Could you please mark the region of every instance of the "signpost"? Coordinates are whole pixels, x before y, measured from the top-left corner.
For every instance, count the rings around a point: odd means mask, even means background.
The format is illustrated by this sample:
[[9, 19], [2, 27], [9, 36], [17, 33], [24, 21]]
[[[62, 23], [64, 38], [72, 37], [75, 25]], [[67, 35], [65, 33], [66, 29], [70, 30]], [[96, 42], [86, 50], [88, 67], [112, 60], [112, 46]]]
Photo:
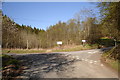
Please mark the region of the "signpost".
[[60, 49], [62, 44], [63, 44], [62, 41], [57, 41], [57, 46], [58, 44]]
[[86, 40], [82, 40], [83, 43], [87, 41]]
[[82, 40], [83, 47], [85, 44], [86, 40]]
[[62, 41], [57, 41], [58, 46], [59, 45], [62, 45]]

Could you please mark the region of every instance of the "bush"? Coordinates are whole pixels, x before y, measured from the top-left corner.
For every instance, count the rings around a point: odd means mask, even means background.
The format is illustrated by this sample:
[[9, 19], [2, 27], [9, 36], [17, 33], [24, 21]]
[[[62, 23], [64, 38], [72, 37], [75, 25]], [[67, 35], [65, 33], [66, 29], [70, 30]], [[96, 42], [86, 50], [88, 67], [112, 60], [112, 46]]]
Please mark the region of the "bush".
[[114, 46], [115, 44], [114, 40], [112, 39], [99, 39], [97, 43], [100, 45], [102, 45], [106, 47]]
[[114, 47], [109, 51], [103, 54], [104, 57], [116, 60], [120, 60], [120, 51], [119, 47], [120, 49], [120, 45], [117, 45], [117, 47]]

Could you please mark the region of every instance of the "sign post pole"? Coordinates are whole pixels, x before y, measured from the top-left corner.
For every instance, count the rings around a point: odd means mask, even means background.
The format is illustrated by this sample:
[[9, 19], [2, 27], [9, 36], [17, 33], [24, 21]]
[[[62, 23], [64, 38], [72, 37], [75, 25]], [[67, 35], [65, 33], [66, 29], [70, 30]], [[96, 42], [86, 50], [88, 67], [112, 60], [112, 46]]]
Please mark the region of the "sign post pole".
[[62, 44], [62, 41], [57, 41], [57, 46], [58, 44], [60, 48]]
[[85, 46], [85, 44], [86, 40], [82, 40], [82, 45]]

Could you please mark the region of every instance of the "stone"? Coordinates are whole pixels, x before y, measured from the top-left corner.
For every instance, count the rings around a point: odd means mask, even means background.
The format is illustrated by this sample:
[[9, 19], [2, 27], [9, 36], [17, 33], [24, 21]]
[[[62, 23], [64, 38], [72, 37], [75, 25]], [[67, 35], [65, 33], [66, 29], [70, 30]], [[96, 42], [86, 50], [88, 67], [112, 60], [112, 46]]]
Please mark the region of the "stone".
[[3, 68], [6, 68], [4, 69], [11, 68], [15, 68], [17, 66], [13, 65], [9, 65]]
[[29, 69], [29, 67], [23, 66], [20, 68], [24, 70], [26, 69]]
[[33, 74], [35, 74], [39, 73], [39, 71], [34, 71]]

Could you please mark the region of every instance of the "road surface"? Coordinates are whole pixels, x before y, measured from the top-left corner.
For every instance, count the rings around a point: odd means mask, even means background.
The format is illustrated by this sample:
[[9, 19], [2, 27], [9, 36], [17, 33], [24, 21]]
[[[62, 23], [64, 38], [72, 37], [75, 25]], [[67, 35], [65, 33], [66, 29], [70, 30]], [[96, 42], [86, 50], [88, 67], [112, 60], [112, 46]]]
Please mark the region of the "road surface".
[[20, 77], [32, 79], [47, 78], [118, 78], [118, 75], [114, 71], [107, 67], [103, 64], [101, 63], [100, 59], [102, 52], [100, 49], [95, 49], [91, 50], [85, 50], [81, 51], [67, 52], [46, 53], [40, 54], [41, 53], [35, 54], [17, 54], [16, 56], [19, 60], [23, 61], [23, 66], [26, 66], [26, 68], [20, 76]]

